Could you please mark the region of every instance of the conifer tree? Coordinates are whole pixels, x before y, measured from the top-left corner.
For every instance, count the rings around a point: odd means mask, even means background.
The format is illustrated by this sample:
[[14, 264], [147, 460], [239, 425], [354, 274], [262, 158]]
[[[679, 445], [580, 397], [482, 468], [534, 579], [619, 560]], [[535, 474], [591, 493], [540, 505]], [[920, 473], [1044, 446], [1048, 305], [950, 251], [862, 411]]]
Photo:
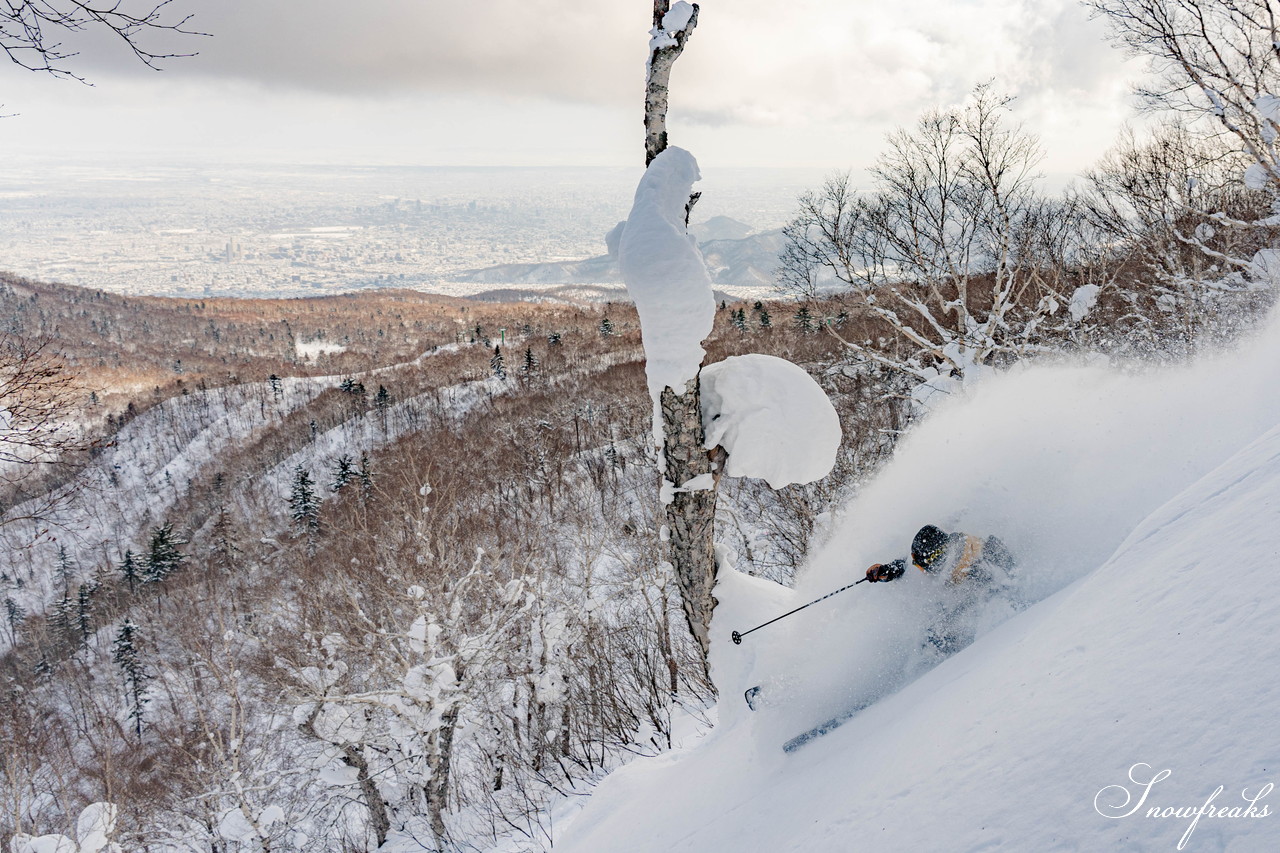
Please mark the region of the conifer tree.
[[391, 406], [392, 400], [391, 395], [384, 385], [380, 384], [374, 399], [374, 406], [381, 411], [384, 411]]
[[65, 594], [69, 595], [72, 578], [75, 573], [75, 566], [66, 549], [65, 545], [59, 545], [55, 573], [58, 584]]
[[333, 462], [334, 474], [329, 488], [333, 492], [338, 492], [356, 476], [353, 457], [344, 453]]
[[273, 372], [268, 379], [274, 398], [277, 403], [281, 401], [282, 397], [282, 382], [280, 377]]
[[748, 331], [748, 323], [746, 317], [744, 308], [738, 307], [732, 314], [732, 320], [733, 324], [738, 331], [744, 333]]
[[770, 314], [767, 309], [762, 309], [759, 313], [759, 318], [761, 329], [769, 329], [772, 325], [772, 319]]
[[490, 361], [491, 370], [494, 376], [499, 379], [506, 379], [505, 362], [500, 346], [495, 346], [493, 355]]
[[803, 333], [811, 333], [816, 329], [813, 317], [809, 308], [806, 304], [795, 313], [794, 318], [797, 328]]
[[357, 474], [361, 484], [361, 497], [362, 501], [367, 502], [372, 499], [373, 493], [373, 478], [368, 455], [366, 451], [362, 451], [360, 465]]
[[87, 583], [81, 585], [78, 589], [75, 619], [75, 626], [81, 645], [87, 644], [93, 629], [93, 617], [92, 613], [93, 599], [98, 587], [96, 583]]
[[601, 336], [606, 337], [614, 336], [616, 333], [614, 324], [608, 316], [603, 316], [599, 325], [599, 329]]
[[535, 372], [538, 366], [536, 358], [531, 348], [532, 347], [528, 347], [525, 352], [521, 369], [524, 374], [529, 375]]
[[553, 332], [548, 335], [547, 341], [549, 346], [559, 346], [563, 340], [560, 332]]
[[11, 641], [16, 643], [18, 627], [26, 617], [26, 611], [21, 607], [10, 597], [6, 597], [4, 602], [5, 616], [7, 622], [9, 626]]
[[314, 482], [307, 471], [299, 464], [295, 470], [289, 503], [292, 521], [307, 535], [309, 547], [314, 547], [314, 535], [319, 531], [319, 516], [320, 502], [314, 488]]
[[46, 614], [46, 621], [48, 625], [50, 634], [59, 644], [71, 635], [74, 627], [74, 604], [68, 592], [54, 602], [52, 607]]
[[143, 577], [149, 583], [162, 582], [181, 567], [186, 558], [179, 550], [179, 547], [186, 543], [174, 534], [171, 524], [167, 522], [153, 529], [146, 556]]
[[134, 591], [137, 584], [143, 580], [138, 564], [132, 551], [127, 548], [119, 568], [123, 579], [127, 583], [130, 593]]
[[145, 695], [145, 685], [149, 679], [141, 663], [138, 648], [138, 627], [127, 618], [122, 625], [113, 644], [113, 660], [119, 669], [124, 681], [126, 699], [129, 709], [128, 717], [134, 724], [135, 732], [140, 739], [142, 732], [143, 710], [148, 701]]

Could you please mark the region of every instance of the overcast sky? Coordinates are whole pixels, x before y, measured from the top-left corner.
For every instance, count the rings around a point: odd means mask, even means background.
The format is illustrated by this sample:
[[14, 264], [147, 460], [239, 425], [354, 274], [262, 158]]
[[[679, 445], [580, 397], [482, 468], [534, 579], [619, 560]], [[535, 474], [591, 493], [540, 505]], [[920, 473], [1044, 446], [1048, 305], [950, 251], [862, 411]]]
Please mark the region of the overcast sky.
[[[183, 157], [447, 165], [636, 165], [642, 160], [641, 105], [650, 5], [649, 0], [463, 0], [172, 0], [212, 36], [156, 45], [158, 49], [199, 50], [199, 56], [167, 61], [163, 73], [149, 71], [116, 45], [88, 41], [72, 67], [95, 83], [93, 87], [0, 67], [0, 104], [17, 116], [0, 121], [0, 146], [14, 152], [47, 152], [94, 159], [126, 153]], [[793, 0], [704, 0], [698, 29], [672, 75], [671, 142], [693, 150], [704, 165], [857, 168], [868, 166], [891, 128], [912, 122], [925, 108], [955, 104], [975, 85], [989, 79], [1017, 97], [1015, 116], [1042, 138], [1049, 173], [1070, 173], [1086, 167], [1111, 144], [1121, 123], [1135, 113], [1129, 86], [1141, 70], [1104, 41], [1104, 31], [1075, 0]]]

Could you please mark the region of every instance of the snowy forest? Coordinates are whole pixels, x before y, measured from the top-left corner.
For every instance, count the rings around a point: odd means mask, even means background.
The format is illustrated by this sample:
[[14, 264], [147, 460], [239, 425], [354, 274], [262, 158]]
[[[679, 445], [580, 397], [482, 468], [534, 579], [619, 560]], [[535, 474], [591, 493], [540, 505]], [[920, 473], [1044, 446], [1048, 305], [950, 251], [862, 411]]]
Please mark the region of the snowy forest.
[[[769, 300], [720, 299], [689, 227], [702, 176], [667, 100], [715, 7], [655, 0], [635, 125], [640, 177], [628, 218], [607, 239], [628, 286], [625, 299], [486, 302], [391, 289], [296, 301], [133, 297], [0, 273], [0, 841], [14, 853], [340, 851], [1145, 849], [1272, 850], [1280, 840], [1280, 820], [1264, 807], [1275, 770], [1277, 502], [1280, 492], [1280, 330], [1274, 310], [1280, 267], [1280, 26], [1272, 0], [1091, 0], [1116, 44], [1148, 64], [1140, 95], [1146, 115], [1064, 190], [1050, 192], [1040, 171], [1046, 145], [1018, 121], [1019, 101], [995, 79], [913, 118], [883, 140], [867, 180], [839, 172], [796, 199]], [[29, 70], [75, 76], [55, 29], [109, 28], [146, 64], [179, 57], [146, 40], [199, 29], [163, 3], [137, 18], [76, 3], [18, 3], [0, 12], [0, 46]], [[992, 591], [962, 599], [902, 558], [919, 527], [997, 537], [1012, 557]], [[1130, 791], [1173, 813], [1127, 812]]]

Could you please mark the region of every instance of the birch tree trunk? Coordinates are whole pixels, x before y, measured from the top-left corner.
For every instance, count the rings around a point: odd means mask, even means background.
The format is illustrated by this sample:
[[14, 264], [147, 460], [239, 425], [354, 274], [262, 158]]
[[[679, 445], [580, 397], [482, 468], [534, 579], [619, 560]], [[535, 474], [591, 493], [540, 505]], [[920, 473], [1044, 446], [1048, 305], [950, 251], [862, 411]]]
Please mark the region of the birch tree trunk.
[[[675, 572], [689, 629], [701, 648], [704, 664], [709, 647], [709, 624], [717, 602], [712, 594], [717, 572], [713, 538], [716, 507], [715, 488], [675, 493], [674, 498], [664, 509], [668, 535], [667, 556]], [[663, 433], [664, 480], [678, 487], [699, 476], [713, 472], [712, 458], [704, 448], [699, 381], [696, 377], [680, 389], [663, 388], [659, 403]], [[671, 70], [697, 22], [699, 8], [695, 3], [687, 21], [680, 21], [678, 28], [666, 30], [663, 22], [671, 7], [670, 0], [654, 0], [654, 28], [651, 42], [644, 115], [646, 166], [667, 147], [666, 117]], [[690, 198], [688, 209], [697, 201], [697, 194]]]

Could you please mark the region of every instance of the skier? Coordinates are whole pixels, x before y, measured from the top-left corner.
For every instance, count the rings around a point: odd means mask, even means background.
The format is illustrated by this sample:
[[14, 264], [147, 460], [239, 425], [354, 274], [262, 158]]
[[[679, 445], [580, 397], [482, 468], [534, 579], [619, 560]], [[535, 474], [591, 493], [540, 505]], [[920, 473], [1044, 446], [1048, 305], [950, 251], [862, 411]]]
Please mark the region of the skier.
[[[984, 539], [959, 532], [948, 533], [933, 525], [925, 525], [914, 537], [911, 549], [911, 563], [926, 574], [943, 577], [950, 601], [940, 619], [929, 631], [929, 642], [945, 655], [957, 651], [972, 641], [972, 630], [961, 627], [964, 620], [960, 618], [1008, 587], [1015, 562], [1007, 547], [995, 535]], [[872, 582], [887, 582], [899, 579], [906, 573], [907, 560], [899, 559], [888, 563], [871, 565], [866, 571], [866, 580]]]

